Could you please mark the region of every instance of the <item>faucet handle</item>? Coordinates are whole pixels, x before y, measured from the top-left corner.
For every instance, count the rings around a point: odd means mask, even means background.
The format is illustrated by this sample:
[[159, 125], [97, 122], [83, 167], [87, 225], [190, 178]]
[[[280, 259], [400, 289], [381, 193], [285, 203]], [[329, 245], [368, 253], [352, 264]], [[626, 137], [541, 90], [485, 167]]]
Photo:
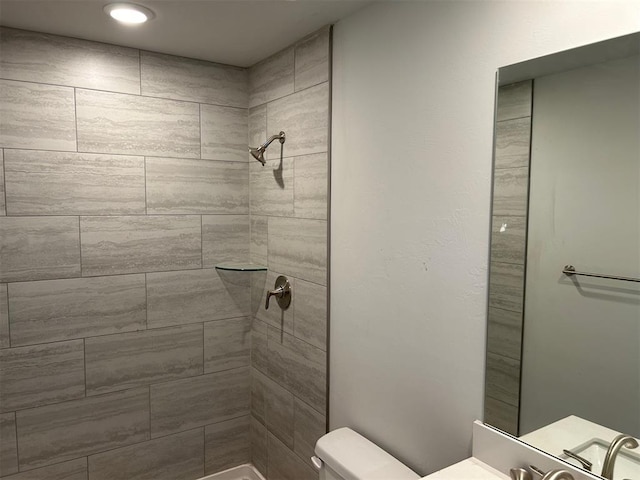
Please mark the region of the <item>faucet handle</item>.
[[276, 282], [275, 280], [274, 290], [267, 291], [265, 306], [268, 310], [271, 296], [275, 296], [278, 304], [282, 310], [286, 310], [289, 306], [291, 302], [291, 287], [289, 282], [286, 277], [281, 275], [277, 277]]
[[514, 468], [510, 469], [510, 475], [512, 480], [533, 480], [533, 477], [531, 473], [525, 468], [520, 467], [518, 468]]
[[583, 468], [590, 472], [592, 471], [593, 464], [589, 461], [583, 457], [567, 449], [563, 449], [563, 453], [568, 457], [573, 459], [577, 461], [581, 464]]
[[575, 480], [571, 473], [566, 470], [559, 469], [555, 469], [545, 473], [538, 468], [532, 465], [530, 465], [531, 470], [537, 474], [542, 476], [542, 480]]

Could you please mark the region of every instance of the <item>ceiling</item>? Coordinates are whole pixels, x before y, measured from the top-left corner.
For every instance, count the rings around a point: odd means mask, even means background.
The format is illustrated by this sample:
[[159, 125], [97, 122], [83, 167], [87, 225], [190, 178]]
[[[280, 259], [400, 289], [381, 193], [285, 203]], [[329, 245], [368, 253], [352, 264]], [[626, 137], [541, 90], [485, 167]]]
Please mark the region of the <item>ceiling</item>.
[[354, 0], [292, 0], [286, 1], [262, 0], [133, 0], [133, 2], [150, 8], [157, 15], [153, 20], [138, 26], [121, 25], [105, 14], [102, 9], [111, 0], [0, 0], [0, 25], [73, 37], [245, 67], [250, 66], [322, 27], [347, 16], [370, 2]]

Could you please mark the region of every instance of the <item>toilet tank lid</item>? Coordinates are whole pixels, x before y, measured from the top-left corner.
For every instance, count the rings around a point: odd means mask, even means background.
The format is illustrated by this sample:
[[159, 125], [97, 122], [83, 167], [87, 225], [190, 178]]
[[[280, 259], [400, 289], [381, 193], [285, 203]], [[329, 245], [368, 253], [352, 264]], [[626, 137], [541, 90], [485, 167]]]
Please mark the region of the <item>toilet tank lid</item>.
[[328, 433], [319, 439], [316, 444], [315, 453], [329, 467], [346, 480], [413, 480], [421, 477], [385, 451], [356, 432], [349, 428], [343, 427]]

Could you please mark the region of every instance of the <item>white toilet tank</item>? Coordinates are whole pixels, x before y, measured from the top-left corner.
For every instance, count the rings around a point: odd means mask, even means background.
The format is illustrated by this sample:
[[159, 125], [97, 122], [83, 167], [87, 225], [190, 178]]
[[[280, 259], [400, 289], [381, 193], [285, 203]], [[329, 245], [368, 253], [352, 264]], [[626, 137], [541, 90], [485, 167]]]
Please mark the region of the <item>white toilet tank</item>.
[[312, 460], [320, 472], [319, 480], [418, 480], [420, 476], [386, 452], [356, 432], [346, 427], [338, 429], [326, 434], [317, 441], [315, 449], [316, 456]]

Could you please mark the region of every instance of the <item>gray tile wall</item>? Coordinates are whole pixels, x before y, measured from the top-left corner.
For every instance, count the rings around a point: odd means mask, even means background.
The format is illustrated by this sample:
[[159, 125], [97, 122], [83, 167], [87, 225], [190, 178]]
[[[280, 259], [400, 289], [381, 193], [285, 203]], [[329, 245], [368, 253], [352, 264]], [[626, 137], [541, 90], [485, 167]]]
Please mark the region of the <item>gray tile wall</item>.
[[[212, 267], [220, 260], [248, 260], [250, 238], [249, 159], [246, 153], [249, 91], [248, 70], [46, 34], [0, 28], [0, 476], [17, 480], [194, 479], [250, 460], [250, 322], [245, 305]], [[300, 192], [303, 209], [317, 208], [318, 192], [309, 184]], [[314, 72], [313, 62], [307, 59], [304, 70], [307, 78]], [[254, 240], [266, 248], [266, 220], [263, 238]], [[312, 317], [300, 325], [315, 325]]]
[[521, 346], [523, 318], [529, 167], [533, 84], [531, 80], [499, 87], [496, 121], [491, 246], [485, 396], [485, 412], [484, 421], [515, 435], [518, 435], [518, 420]]
[[[248, 132], [250, 144], [257, 145], [283, 129], [288, 137], [282, 148], [275, 142], [267, 151], [268, 162], [264, 167], [252, 159], [249, 166], [250, 182], [250, 257], [253, 262], [269, 266], [264, 284], [254, 286], [254, 295], [261, 298], [251, 331], [251, 416], [249, 424], [252, 463], [271, 480], [300, 480], [318, 478], [310, 460], [315, 442], [326, 431], [327, 269], [327, 231], [329, 150], [330, 30], [326, 28], [250, 68], [249, 119]], [[264, 307], [265, 289], [272, 289], [276, 277], [282, 274], [289, 278], [293, 291], [291, 307], [283, 313], [273, 301], [268, 311]]]

